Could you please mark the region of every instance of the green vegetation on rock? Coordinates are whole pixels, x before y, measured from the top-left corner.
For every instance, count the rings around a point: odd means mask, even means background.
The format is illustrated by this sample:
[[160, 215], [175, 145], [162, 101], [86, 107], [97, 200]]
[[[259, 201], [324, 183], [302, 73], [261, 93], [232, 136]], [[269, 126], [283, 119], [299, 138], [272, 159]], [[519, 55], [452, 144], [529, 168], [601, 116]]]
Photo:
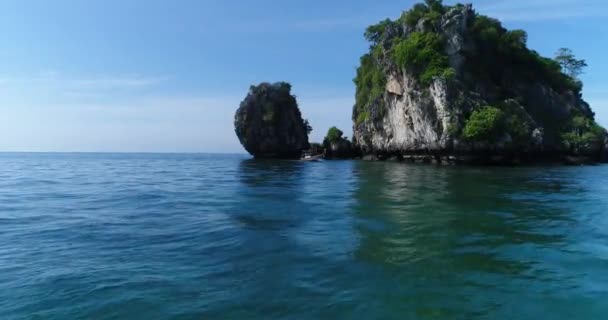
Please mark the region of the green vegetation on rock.
[[[457, 74], [449, 65], [447, 56], [444, 51], [444, 39], [437, 33], [433, 31], [423, 32], [414, 32], [406, 36], [395, 36], [390, 35], [400, 28], [403, 23], [412, 27], [416, 25], [420, 19], [425, 19], [426, 23], [430, 30], [440, 20], [442, 15], [449, 8], [443, 6], [441, 0], [426, 0], [424, 4], [418, 4], [396, 21], [386, 19], [375, 25], [368, 27], [365, 33], [366, 39], [371, 43], [370, 52], [361, 57], [361, 64], [357, 71], [357, 75], [354, 81], [357, 88], [356, 101], [353, 113], [353, 119], [357, 124], [361, 124], [371, 118], [383, 117], [385, 109], [384, 97], [386, 90], [386, 72], [391, 63], [407, 70], [417, 77], [423, 86], [428, 86], [434, 78], [453, 79]], [[391, 61], [387, 61], [385, 54], [389, 57]]]
[[[386, 19], [367, 28], [365, 35], [370, 44], [369, 52], [363, 56], [354, 81], [356, 85], [356, 101], [353, 110], [353, 118], [357, 140], [366, 151], [392, 151], [402, 149], [423, 149], [430, 144], [437, 143], [442, 148], [459, 147], [439, 141], [423, 141], [431, 136], [422, 134], [434, 129], [433, 122], [438, 116], [448, 126], [437, 129], [437, 136], [441, 136], [444, 141], [487, 142], [492, 150], [508, 148], [533, 152], [561, 152], [566, 148], [572, 150], [587, 149], [605, 142], [606, 133], [594, 120], [594, 114], [582, 98], [582, 83], [578, 78], [588, 64], [576, 57], [570, 49], [561, 48], [554, 59], [548, 58], [527, 47], [528, 35], [524, 30], [507, 30], [499, 20], [476, 13], [470, 5], [444, 6], [442, 0], [425, 0], [406, 11], [396, 20]], [[410, 110], [418, 108], [414, 113], [406, 113], [407, 119], [387, 119], [387, 108], [396, 106]], [[393, 135], [383, 126], [399, 126], [416, 136], [390, 140]], [[412, 115], [423, 119], [411, 120]], [[431, 87], [435, 82], [442, 85]]]
[[406, 38], [396, 40], [393, 49], [393, 58], [396, 64], [412, 72], [416, 75], [423, 86], [428, 86], [434, 78], [446, 76], [452, 78], [456, 72], [449, 67], [448, 58], [443, 49], [443, 39], [439, 34], [431, 32], [414, 32]]
[[325, 157], [329, 159], [342, 159], [351, 158], [356, 154], [353, 150], [352, 144], [347, 138], [343, 136], [343, 131], [334, 126], [328, 130], [327, 134], [323, 142], [323, 146], [325, 150]]
[[394, 25], [394, 22], [389, 19], [385, 19], [377, 24], [368, 27], [365, 32], [365, 38], [370, 42], [375, 44], [379, 42], [381, 38], [385, 33], [387, 29], [388, 28]]
[[251, 154], [257, 158], [281, 158], [294, 159], [300, 157], [301, 151], [309, 148], [308, 135], [311, 129], [310, 124], [302, 118], [295, 96], [291, 94], [291, 84], [284, 82], [272, 83], [263, 83], [251, 86], [247, 95], [240, 105], [236, 112], [234, 120], [235, 132], [244, 148]]
[[[355, 110], [354, 111], [356, 121], [359, 123], [366, 121], [369, 117], [369, 113], [370, 105], [376, 103], [381, 109], [383, 105], [382, 98], [385, 91], [386, 83], [386, 78], [385, 73], [379, 62], [378, 54], [376, 49], [376, 54], [370, 54], [364, 55], [361, 59], [361, 65], [357, 71], [357, 76], [354, 80], [357, 89]], [[362, 117], [359, 115], [365, 115]]]
[[[579, 93], [582, 88], [582, 84], [574, 78], [564, 73], [562, 67], [558, 61], [540, 56], [536, 51], [527, 48], [527, 33], [522, 30], [508, 30], [502, 26], [501, 22], [496, 19], [481, 15], [477, 15], [471, 27], [472, 32], [477, 50], [471, 53], [470, 60], [475, 62], [468, 65], [479, 80], [484, 80], [503, 88], [508, 88], [513, 82], [546, 83], [557, 92], [561, 93], [568, 90]], [[502, 90], [504, 94], [503, 98], [508, 98], [508, 90]]]
[[473, 142], [482, 142], [493, 143], [506, 136], [510, 137], [511, 146], [524, 146], [530, 142], [532, 129], [531, 124], [527, 118], [525, 110], [518, 105], [515, 101], [507, 101], [499, 105], [499, 107], [489, 106], [483, 107], [472, 112], [466, 122], [462, 133], [462, 137]]
[[432, 25], [437, 23], [445, 12], [448, 7], [444, 7], [441, 0], [425, 0], [425, 3], [420, 3], [416, 4], [413, 8], [403, 13], [399, 20], [401, 22], [412, 28], [415, 27], [422, 19], [427, 25]]
[[312, 133], [313, 129], [308, 119], [304, 119], [304, 126], [306, 127], [306, 131], [309, 136]]
[[566, 147], [575, 152], [578, 152], [582, 149], [589, 149], [600, 148], [601, 144], [603, 143], [606, 136], [606, 130], [600, 126], [594, 121], [586, 117], [578, 115], [578, 116], [573, 117], [568, 127], [569, 131], [563, 134], [563, 141]]
[[367, 111], [363, 111], [359, 113], [356, 120], [356, 124], [360, 124], [363, 123], [369, 119], [369, 112]]
[[329, 143], [336, 142], [342, 139], [343, 137], [343, 131], [334, 126], [329, 129], [325, 138], [324, 141]]
[[491, 143], [496, 141], [504, 133], [505, 121], [505, 115], [503, 111], [497, 108], [489, 106], [487, 106], [473, 112], [467, 121], [463, 131], [463, 137], [469, 140], [486, 142]]

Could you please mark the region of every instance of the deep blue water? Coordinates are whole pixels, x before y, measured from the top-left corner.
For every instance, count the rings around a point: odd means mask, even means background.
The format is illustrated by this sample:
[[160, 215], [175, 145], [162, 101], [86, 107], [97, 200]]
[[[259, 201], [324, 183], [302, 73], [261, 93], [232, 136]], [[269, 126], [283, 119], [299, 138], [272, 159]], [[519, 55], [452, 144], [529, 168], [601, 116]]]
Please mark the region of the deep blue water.
[[348, 161], [309, 163], [282, 161], [254, 161], [239, 155], [67, 154], [0, 154], [0, 319], [578, 319], [606, 319], [608, 315], [608, 166], [503, 168], [453, 167]]

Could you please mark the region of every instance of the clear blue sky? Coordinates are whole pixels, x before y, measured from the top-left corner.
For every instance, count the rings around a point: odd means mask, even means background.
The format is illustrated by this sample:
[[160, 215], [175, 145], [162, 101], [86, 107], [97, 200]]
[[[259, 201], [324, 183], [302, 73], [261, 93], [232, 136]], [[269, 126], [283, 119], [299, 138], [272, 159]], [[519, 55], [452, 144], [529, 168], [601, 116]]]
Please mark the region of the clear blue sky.
[[[362, 0], [162, 0], [2, 0], [0, 7], [0, 151], [102, 151], [187, 152], [243, 152], [233, 132], [233, 114], [251, 84], [263, 81], [288, 81], [292, 83], [303, 113], [314, 126], [313, 140], [319, 141], [330, 126], [336, 125], [351, 133], [351, 108], [354, 102], [354, 87], [352, 81], [359, 58], [368, 46], [362, 35], [366, 26], [387, 17], [395, 18], [416, 1]], [[604, 0], [482, 0], [473, 2], [479, 12], [500, 18], [510, 28], [521, 28], [528, 31], [530, 47], [550, 57], [560, 47], [570, 47], [590, 64], [583, 78], [585, 83], [584, 96], [591, 104], [601, 125], [608, 126], [608, 65], [606, 55], [608, 48], [608, 2]]]

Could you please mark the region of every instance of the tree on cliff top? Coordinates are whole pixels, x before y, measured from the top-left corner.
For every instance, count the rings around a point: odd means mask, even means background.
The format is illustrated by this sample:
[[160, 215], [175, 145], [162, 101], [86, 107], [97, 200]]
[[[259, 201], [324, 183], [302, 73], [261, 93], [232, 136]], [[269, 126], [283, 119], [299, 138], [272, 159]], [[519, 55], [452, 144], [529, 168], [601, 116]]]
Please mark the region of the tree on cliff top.
[[334, 126], [329, 129], [327, 134], [324, 140], [326, 142], [333, 143], [331, 142], [336, 142], [342, 139], [343, 137], [343, 131]]
[[587, 65], [586, 61], [577, 59], [575, 57], [572, 50], [567, 48], [560, 48], [556, 54], [555, 60], [559, 63], [563, 71], [573, 79], [577, 79], [583, 73], [583, 69], [588, 66]]
[[308, 119], [304, 119], [304, 124], [306, 128], [307, 134], [311, 135], [310, 134], [312, 133], [313, 129]]

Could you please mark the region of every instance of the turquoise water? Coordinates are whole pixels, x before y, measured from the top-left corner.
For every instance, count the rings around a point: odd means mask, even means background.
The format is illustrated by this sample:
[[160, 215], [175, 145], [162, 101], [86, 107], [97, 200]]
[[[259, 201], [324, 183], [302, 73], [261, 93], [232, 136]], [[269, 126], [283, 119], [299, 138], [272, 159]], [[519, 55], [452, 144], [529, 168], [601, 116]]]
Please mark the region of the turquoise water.
[[508, 168], [451, 167], [348, 161], [309, 163], [282, 161], [252, 161], [243, 156], [201, 155], [87, 154], [0, 154], [0, 319], [606, 319], [608, 305], [608, 166]]

